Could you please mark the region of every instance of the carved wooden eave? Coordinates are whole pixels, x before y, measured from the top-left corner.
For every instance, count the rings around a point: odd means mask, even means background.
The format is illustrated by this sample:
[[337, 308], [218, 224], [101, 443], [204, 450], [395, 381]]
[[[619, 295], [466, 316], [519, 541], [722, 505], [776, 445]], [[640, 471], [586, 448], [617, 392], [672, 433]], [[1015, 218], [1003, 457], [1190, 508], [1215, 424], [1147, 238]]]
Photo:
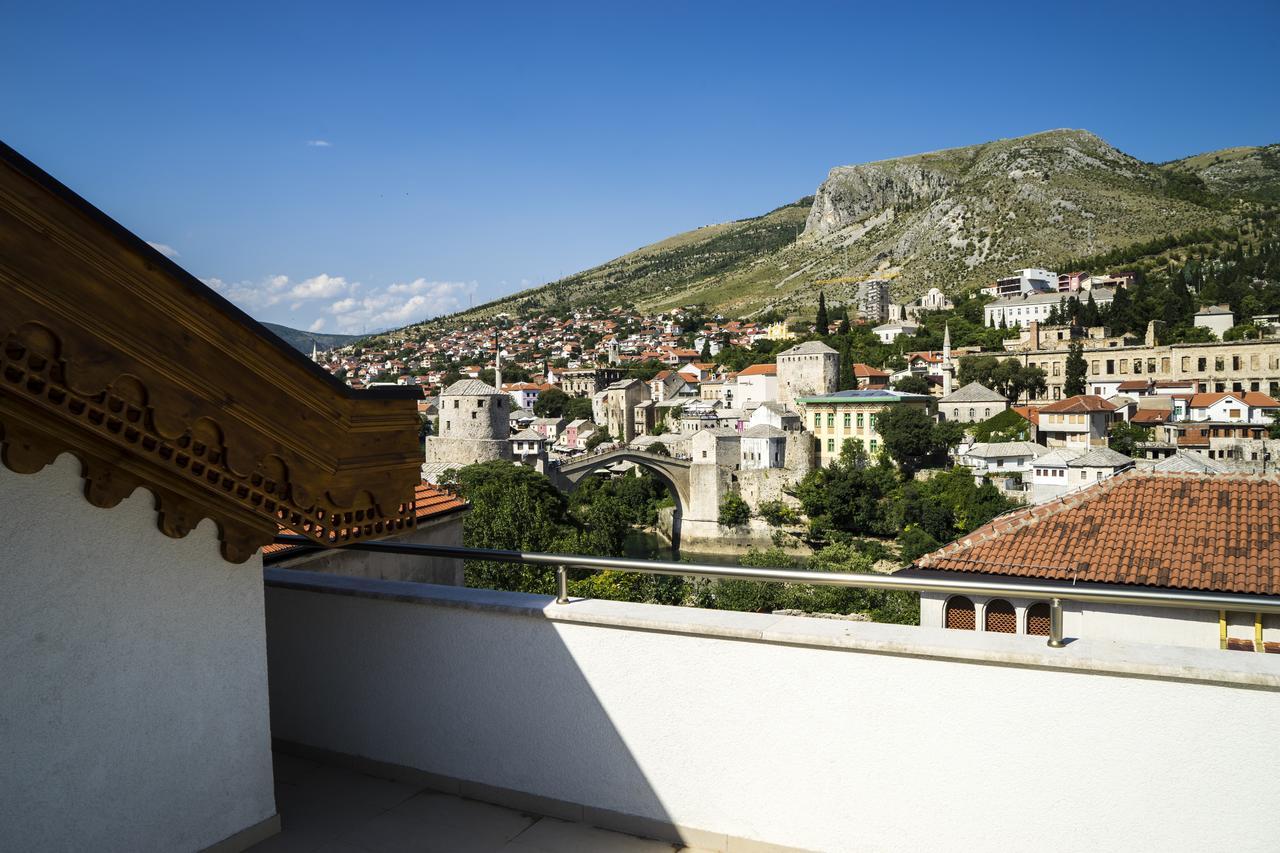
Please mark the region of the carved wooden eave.
[[0, 143], [0, 462], [23, 475], [37, 472], [64, 451], [80, 459], [87, 500], [98, 507], [113, 507], [140, 486], [152, 491], [160, 530], [182, 538], [205, 516], [216, 521], [224, 559], [242, 563], [273, 538], [281, 523], [325, 546], [396, 533], [414, 526], [414, 489], [421, 476], [415, 389], [388, 388], [354, 393], [222, 298], [11, 149]]

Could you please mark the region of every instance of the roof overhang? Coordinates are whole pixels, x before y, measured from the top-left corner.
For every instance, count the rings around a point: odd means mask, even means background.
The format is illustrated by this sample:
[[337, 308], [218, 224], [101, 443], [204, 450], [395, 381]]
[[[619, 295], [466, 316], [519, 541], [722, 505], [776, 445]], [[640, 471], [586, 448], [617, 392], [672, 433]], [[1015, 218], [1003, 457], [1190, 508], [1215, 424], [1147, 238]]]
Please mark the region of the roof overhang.
[[154, 493], [159, 528], [168, 536], [183, 537], [205, 517], [216, 521], [223, 557], [237, 563], [250, 558], [283, 524], [325, 546], [381, 536], [413, 527], [418, 465], [416, 388], [390, 388], [358, 393], [342, 385], [217, 294], [7, 146], [0, 144], [0, 461], [16, 473], [35, 473], [66, 451], [80, 459], [87, 500], [99, 507], [113, 507], [141, 485]]

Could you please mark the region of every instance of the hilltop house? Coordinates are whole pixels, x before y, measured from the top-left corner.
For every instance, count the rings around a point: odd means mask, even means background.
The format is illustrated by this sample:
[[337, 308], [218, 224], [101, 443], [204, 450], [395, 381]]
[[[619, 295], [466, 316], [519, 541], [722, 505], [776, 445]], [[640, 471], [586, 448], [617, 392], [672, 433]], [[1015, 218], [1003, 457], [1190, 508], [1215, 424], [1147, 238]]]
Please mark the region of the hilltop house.
[[1077, 395], [1038, 408], [1037, 440], [1050, 447], [1065, 446], [1082, 447], [1105, 446], [1109, 427], [1116, 409], [1115, 405], [1095, 395]]
[[1010, 405], [1010, 401], [1002, 395], [976, 382], [972, 382], [938, 400], [938, 417], [940, 421], [952, 421], [964, 423], [975, 423], [984, 421], [1006, 410]]

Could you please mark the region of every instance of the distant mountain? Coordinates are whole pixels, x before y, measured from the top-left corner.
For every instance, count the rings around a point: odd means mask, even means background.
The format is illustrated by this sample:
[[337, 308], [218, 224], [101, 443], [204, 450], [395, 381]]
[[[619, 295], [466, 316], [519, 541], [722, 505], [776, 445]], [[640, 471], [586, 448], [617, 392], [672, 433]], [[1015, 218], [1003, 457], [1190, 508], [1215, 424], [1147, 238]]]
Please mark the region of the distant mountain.
[[328, 350], [343, 347], [358, 340], [361, 336], [315, 333], [295, 329], [272, 323], [261, 323], [268, 329], [298, 350], [308, 355], [312, 352], [313, 344], [321, 350]]
[[748, 316], [761, 310], [808, 311], [823, 289], [829, 303], [842, 303], [858, 280], [877, 276], [891, 280], [895, 298], [908, 298], [935, 286], [949, 293], [971, 289], [1013, 269], [1090, 256], [1196, 229], [1238, 226], [1246, 207], [1280, 200], [1280, 147], [1228, 149], [1161, 165], [1142, 162], [1085, 130], [1055, 130], [1024, 137], [834, 169], [813, 195], [758, 217], [701, 228], [669, 238], [565, 279], [506, 297], [446, 319], [448, 323], [525, 308], [630, 305], [645, 311], [699, 303], [732, 316]]

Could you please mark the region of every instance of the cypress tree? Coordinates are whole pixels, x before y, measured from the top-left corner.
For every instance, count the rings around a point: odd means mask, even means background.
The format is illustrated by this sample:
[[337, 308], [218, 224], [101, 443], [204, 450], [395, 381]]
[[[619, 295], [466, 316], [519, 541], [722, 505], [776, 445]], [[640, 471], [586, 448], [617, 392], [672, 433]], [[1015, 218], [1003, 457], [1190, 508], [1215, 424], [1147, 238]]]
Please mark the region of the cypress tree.
[[1069, 346], [1069, 353], [1065, 363], [1064, 396], [1069, 397], [1085, 393], [1086, 383], [1087, 365], [1082, 353], [1084, 348], [1080, 341], [1073, 341]]
[[829, 322], [827, 309], [825, 301], [825, 294], [820, 291], [815, 326], [815, 330], [818, 335], [824, 336], [828, 334], [829, 328]]

